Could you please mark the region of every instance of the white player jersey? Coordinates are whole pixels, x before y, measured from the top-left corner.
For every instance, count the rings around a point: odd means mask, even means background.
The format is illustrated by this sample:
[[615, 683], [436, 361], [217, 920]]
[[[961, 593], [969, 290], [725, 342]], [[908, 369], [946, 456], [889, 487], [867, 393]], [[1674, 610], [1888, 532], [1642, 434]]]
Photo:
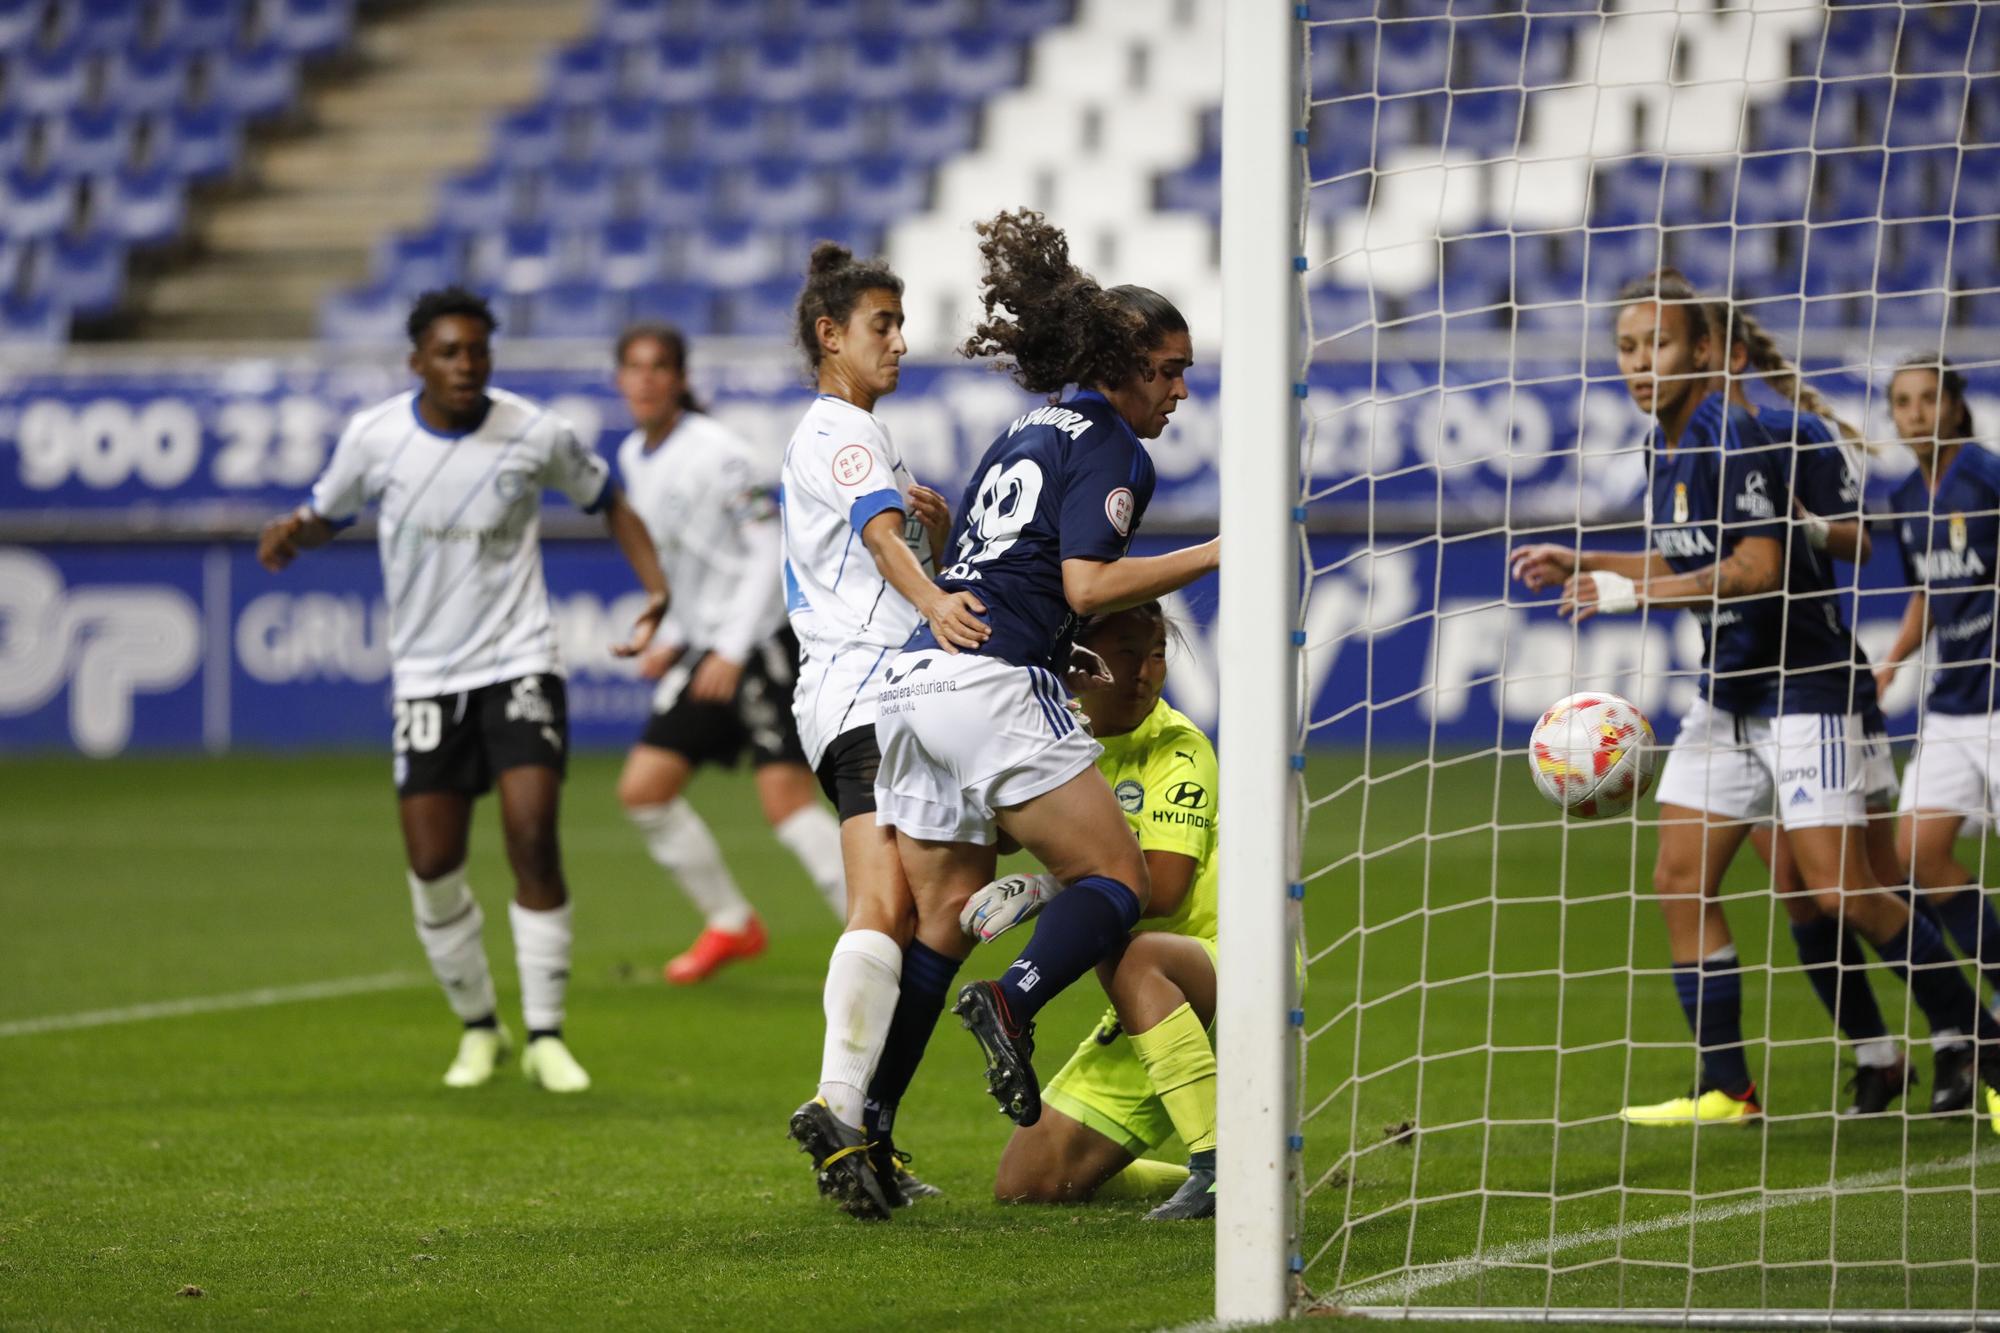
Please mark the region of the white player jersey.
[[502, 390], [489, 390], [490, 408], [480, 426], [461, 436], [438, 435], [417, 417], [415, 390], [355, 414], [311, 493], [312, 512], [343, 527], [370, 503], [379, 503], [379, 548], [390, 617], [395, 696], [406, 700], [455, 693], [530, 674], [563, 671], [541, 564], [539, 521], [543, 488], [555, 488], [589, 512], [607, 498], [609, 467], [564, 420], [532, 401]]
[[[802, 664], [794, 705], [808, 757], [815, 766], [827, 742], [848, 729], [874, 725], [874, 696], [883, 666], [901, 649], [919, 622], [918, 612], [886, 583], [858, 535], [867, 521], [888, 509], [908, 510], [907, 497], [913, 479], [875, 416], [837, 397], [821, 394], [807, 411], [786, 449], [781, 476], [786, 607], [801, 646]], [[934, 572], [928, 542], [920, 523], [906, 518], [905, 537], [927, 573]]]
[[651, 533], [671, 590], [670, 612], [657, 643], [712, 650], [739, 664], [784, 626], [785, 612], [781, 578], [781, 537], [776, 504], [777, 478], [749, 443], [708, 415], [684, 412], [672, 432], [649, 452], [642, 431], [633, 431], [620, 445], [617, 456], [619, 478], [628, 499]]

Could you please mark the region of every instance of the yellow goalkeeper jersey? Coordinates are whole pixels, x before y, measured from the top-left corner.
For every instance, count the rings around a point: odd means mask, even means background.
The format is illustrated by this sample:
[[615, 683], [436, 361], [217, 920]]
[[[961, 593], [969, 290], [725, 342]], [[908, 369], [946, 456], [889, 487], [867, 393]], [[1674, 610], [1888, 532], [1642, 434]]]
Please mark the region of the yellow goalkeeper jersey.
[[1192, 857], [1198, 866], [1189, 893], [1172, 915], [1143, 918], [1136, 928], [1141, 931], [1165, 931], [1215, 941], [1218, 926], [1217, 813], [1218, 764], [1213, 744], [1192, 722], [1161, 699], [1140, 726], [1128, 734], [1097, 738], [1104, 751], [1096, 765], [1112, 788], [1143, 851], [1172, 852]]

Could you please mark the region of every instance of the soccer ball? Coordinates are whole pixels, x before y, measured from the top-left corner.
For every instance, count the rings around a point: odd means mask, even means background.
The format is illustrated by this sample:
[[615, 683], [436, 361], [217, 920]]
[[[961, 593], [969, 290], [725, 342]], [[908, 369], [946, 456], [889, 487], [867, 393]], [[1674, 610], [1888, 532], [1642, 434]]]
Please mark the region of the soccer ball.
[[1550, 707], [1535, 725], [1530, 742], [1529, 758], [1536, 785], [1549, 800], [1581, 818], [1601, 818], [1622, 814], [1652, 787], [1656, 763], [1654, 732], [1644, 714], [1626, 699], [1606, 692], [1594, 691], [1570, 695]]

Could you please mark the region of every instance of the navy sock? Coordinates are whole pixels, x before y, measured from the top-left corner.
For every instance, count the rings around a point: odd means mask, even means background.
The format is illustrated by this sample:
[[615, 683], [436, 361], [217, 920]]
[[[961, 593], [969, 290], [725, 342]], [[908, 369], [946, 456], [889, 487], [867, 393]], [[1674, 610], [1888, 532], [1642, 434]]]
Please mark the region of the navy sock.
[[1690, 1029], [1695, 1035], [1701, 1058], [1703, 1087], [1719, 1089], [1736, 1098], [1748, 1094], [1753, 1084], [1742, 1047], [1741, 1020], [1741, 981], [1734, 952], [1725, 960], [1704, 960], [1698, 964], [1673, 964], [1673, 981]]
[[1929, 900], [1940, 923], [1963, 955], [1974, 962], [1986, 977], [2000, 992], [2000, 916], [1978, 885], [1967, 885], [1947, 901]]
[[870, 1140], [891, 1135], [897, 1106], [912, 1080], [935, 1028], [960, 963], [913, 939], [904, 954], [899, 994], [877, 1069], [867, 1089], [863, 1125]]
[[1019, 1025], [1031, 1019], [1048, 1001], [1109, 956], [1139, 920], [1141, 907], [1131, 888], [1108, 877], [1092, 875], [1077, 880], [1042, 909], [1033, 937], [998, 982], [1012, 1020]]
[[1832, 918], [1820, 918], [1790, 927], [1807, 978], [1838, 1029], [1849, 1040], [1858, 1042], [1886, 1038], [1887, 1027], [1865, 975], [1853, 969], [1867, 965], [1858, 937]]
[[1216, 1149], [1210, 1149], [1199, 1152], [1191, 1153], [1187, 1165], [1190, 1171], [1207, 1171], [1213, 1173], [1216, 1169]]
[[1996, 1035], [1994, 1021], [1984, 1010], [1935, 926], [1922, 914], [1912, 913], [1905, 928], [1895, 933], [1889, 942], [1876, 944], [1877, 954], [1905, 981], [1933, 1032], [1952, 1030], [1977, 1034], [1984, 1040]]

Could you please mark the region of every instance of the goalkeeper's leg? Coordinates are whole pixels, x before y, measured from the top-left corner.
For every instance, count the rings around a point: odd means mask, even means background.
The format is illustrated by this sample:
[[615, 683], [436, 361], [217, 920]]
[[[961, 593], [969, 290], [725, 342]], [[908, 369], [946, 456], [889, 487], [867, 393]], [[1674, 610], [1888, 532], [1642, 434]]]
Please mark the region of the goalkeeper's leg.
[[1153, 1090], [1187, 1149], [1189, 1178], [1169, 1201], [1148, 1215], [1154, 1220], [1177, 1220], [1213, 1216], [1215, 1207], [1216, 1061], [1208, 1030], [1214, 1014], [1217, 971], [1213, 944], [1205, 940], [1150, 931], [1133, 936], [1120, 957], [1099, 967], [1108, 994]]

